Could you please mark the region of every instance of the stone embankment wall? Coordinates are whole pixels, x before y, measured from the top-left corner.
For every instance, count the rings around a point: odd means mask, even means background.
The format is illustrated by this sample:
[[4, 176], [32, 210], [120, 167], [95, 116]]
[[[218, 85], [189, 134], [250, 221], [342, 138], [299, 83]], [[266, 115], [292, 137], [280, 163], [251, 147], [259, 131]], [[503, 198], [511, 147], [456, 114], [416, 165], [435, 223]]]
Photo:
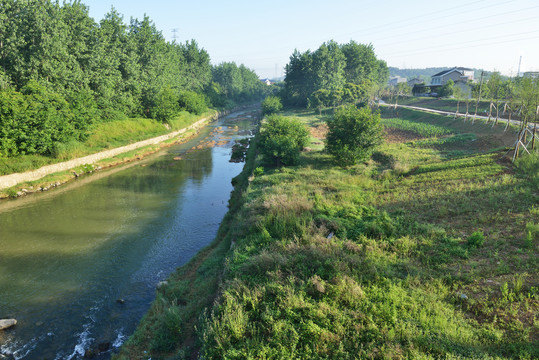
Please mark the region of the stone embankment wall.
[[204, 126], [206, 122], [214, 119], [214, 116], [209, 118], [204, 118], [183, 129], [164, 135], [130, 144], [125, 146], [104, 151], [83, 157], [60, 163], [44, 166], [38, 169], [31, 171], [0, 176], [0, 190], [11, 187], [23, 182], [37, 180], [47, 175], [71, 169], [86, 164], [92, 164], [100, 160], [110, 158], [120, 154], [140, 148], [145, 146], [157, 144], [167, 140], [171, 139], [192, 129], [196, 129]]

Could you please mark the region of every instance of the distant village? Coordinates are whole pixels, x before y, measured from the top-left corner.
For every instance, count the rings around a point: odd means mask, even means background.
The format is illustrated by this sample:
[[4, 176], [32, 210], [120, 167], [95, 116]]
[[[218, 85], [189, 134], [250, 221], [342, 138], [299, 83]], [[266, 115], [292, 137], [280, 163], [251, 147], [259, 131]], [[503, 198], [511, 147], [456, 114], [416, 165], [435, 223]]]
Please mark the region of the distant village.
[[[430, 83], [424, 79], [419, 77], [414, 77], [410, 79], [397, 75], [395, 76], [390, 76], [388, 84], [391, 86], [397, 86], [400, 84], [407, 84], [410, 88], [413, 96], [433, 96], [435, 97], [439, 95], [439, 90], [450, 81], [452, 81], [455, 87], [459, 87], [462, 91], [462, 93], [471, 96], [472, 85], [479, 81], [475, 77], [475, 69], [463, 67], [454, 67], [449, 69], [438, 72], [430, 77]], [[529, 71], [521, 74], [520, 76], [524, 77], [535, 78], [539, 77], [539, 71]]]

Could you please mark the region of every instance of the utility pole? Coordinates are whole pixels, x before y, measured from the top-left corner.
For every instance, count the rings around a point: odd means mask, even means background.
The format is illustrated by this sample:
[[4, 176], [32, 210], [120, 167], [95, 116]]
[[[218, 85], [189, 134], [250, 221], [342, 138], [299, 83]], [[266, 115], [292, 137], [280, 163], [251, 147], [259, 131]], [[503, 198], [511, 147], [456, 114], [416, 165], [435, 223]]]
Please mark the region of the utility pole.
[[520, 73], [521, 65], [522, 56], [520, 56], [518, 69], [517, 76], [518, 77], [520, 77]]
[[173, 42], [176, 42], [177, 37], [178, 38], [177, 34], [179, 30], [176, 28], [175, 27], [172, 31], [173, 35]]

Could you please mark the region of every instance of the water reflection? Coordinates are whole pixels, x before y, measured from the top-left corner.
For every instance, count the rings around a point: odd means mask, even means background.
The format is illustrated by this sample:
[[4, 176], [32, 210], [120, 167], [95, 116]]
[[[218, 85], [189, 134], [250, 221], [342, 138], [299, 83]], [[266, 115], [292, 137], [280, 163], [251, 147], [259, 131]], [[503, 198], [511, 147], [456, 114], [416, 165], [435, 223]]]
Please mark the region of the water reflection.
[[[232, 116], [207, 129], [197, 138], [185, 144], [171, 147], [163, 153], [143, 161], [86, 178], [48, 193], [33, 195], [18, 202], [0, 204], [0, 318], [15, 317], [20, 322], [14, 329], [0, 334], [0, 353], [27, 359], [81, 358], [84, 350], [101, 342], [119, 343], [130, 333], [153, 299], [156, 283], [211, 242], [225, 213], [231, 187], [230, 180], [241, 171], [242, 164], [229, 163], [230, 145], [189, 151], [205, 138], [216, 140], [237, 137], [238, 131], [253, 128], [253, 122], [243, 120], [236, 124]], [[117, 298], [126, 299], [124, 304], [116, 303]], [[211, 131], [222, 125], [222, 132]], [[180, 155], [182, 160], [173, 160]]]

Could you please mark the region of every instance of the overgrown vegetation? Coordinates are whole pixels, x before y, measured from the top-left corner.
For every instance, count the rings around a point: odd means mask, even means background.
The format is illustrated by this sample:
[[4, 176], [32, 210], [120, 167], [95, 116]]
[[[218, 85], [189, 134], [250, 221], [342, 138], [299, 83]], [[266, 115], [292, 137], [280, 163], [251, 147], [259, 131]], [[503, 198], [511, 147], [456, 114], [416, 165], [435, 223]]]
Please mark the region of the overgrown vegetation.
[[284, 108], [279, 97], [275, 96], [267, 96], [263, 101], [261, 105], [262, 109], [262, 113], [265, 115], [269, 115], [280, 111]]
[[198, 115], [207, 111], [207, 107], [229, 108], [238, 103], [260, 100], [272, 90], [259, 81], [255, 72], [242, 65], [231, 63], [220, 64], [212, 67], [208, 53], [193, 40], [183, 43], [167, 42], [150, 18], [132, 19], [128, 25], [114, 8], [99, 23], [90, 17], [87, 6], [78, 1], [64, 3], [38, 0], [21, 1], [7, 0], [0, 7], [0, 153], [0, 157], [7, 159], [24, 155], [65, 156], [75, 143], [83, 142], [99, 124], [128, 119], [152, 118], [169, 125], [183, 111]]
[[[208, 359], [273, 358], [427, 358], [530, 359], [538, 357], [539, 266], [539, 192], [529, 179], [529, 165], [523, 163], [516, 174], [511, 163], [502, 158], [503, 152], [491, 152], [493, 143], [484, 139], [508, 136], [498, 129], [415, 111], [401, 112], [401, 121], [421, 122], [446, 128], [445, 138], [474, 132], [474, 137], [463, 137], [451, 143], [451, 149], [461, 151], [459, 156], [448, 156], [443, 144], [417, 146], [403, 138], [388, 138], [368, 162], [345, 168], [335, 167], [329, 155], [321, 151], [302, 152], [297, 167], [263, 168], [256, 174], [242, 198], [244, 204], [226, 225], [228, 242], [222, 242], [227, 257], [222, 274], [222, 281], [215, 304], [204, 313], [199, 311], [196, 337], [185, 346], [185, 334], [194, 324], [166, 314], [181, 314], [191, 308], [173, 299], [185, 299], [183, 293], [170, 293], [143, 327], [167, 319], [166, 348], [153, 348], [142, 335], [132, 339], [153, 358], [201, 356]], [[300, 111], [294, 117], [314, 126], [325, 121], [314, 112]], [[198, 265], [200, 269], [220, 263], [217, 258], [210, 258]], [[199, 270], [199, 281], [206, 279], [206, 271]], [[484, 147], [469, 147], [474, 142], [482, 142]], [[156, 338], [146, 331], [151, 343]]]

